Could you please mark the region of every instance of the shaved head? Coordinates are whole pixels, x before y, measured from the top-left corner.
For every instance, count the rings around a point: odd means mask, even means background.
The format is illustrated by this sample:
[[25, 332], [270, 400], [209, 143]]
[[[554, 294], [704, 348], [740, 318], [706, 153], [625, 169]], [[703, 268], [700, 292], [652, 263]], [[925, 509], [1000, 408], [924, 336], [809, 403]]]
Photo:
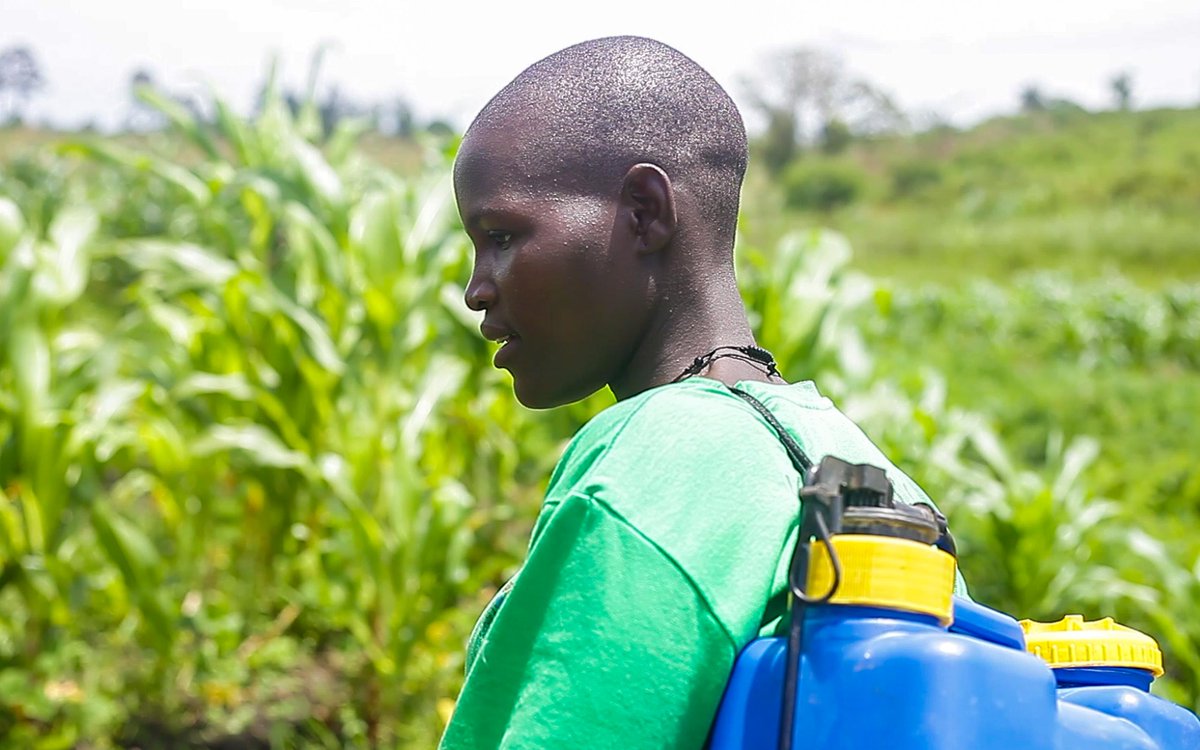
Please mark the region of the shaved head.
[[618, 193], [628, 170], [636, 164], [651, 163], [661, 168], [669, 177], [681, 202], [691, 204], [692, 214], [731, 249], [736, 223], [740, 189], [747, 162], [747, 140], [741, 116], [729, 96], [703, 68], [677, 50], [654, 40], [625, 36], [592, 40], [564, 49], [530, 66], [505, 87], [483, 108], [468, 130], [456, 172], [463, 168], [462, 159], [494, 157], [500, 148], [509, 164], [517, 164], [530, 190], [608, 197]]

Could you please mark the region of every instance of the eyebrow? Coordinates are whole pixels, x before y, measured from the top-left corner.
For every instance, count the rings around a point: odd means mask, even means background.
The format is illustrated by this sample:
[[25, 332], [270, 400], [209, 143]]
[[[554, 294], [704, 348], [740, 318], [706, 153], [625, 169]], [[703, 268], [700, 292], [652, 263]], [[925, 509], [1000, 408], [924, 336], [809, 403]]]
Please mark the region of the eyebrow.
[[476, 227], [484, 220], [490, 218], [507, 218], [512, 216], [511, 212], [495, 207], [483, 207], [471, 212], [464, 221], [464, 225], [468, 227]]

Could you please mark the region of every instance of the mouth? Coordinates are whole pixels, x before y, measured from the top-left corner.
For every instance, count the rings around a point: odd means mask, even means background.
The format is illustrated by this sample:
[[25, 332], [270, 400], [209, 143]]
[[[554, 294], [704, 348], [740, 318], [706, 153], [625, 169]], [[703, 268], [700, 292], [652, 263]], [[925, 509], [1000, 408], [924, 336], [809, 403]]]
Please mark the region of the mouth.
[[502, 368], [511, 361], [513, 353], [518, 349], [519, 336], [510, 334], [495, 340], [500, 345], [493, 358], [493, 367]]
[[505, 325], [500, 325], [487, 321], [480, 325], [480, 331], [484, 338], [499, 344], [503, 347], [519, 337]]
[[485, 338], [498, 344], [499, 348], [496, 352], [493, 362], [495, 367], [502, 367], [511, 356], [520, 337], [514, 333], [504, 325], [499, 325], [489, 321], [482, 324], [480, 328], [481, 332]]

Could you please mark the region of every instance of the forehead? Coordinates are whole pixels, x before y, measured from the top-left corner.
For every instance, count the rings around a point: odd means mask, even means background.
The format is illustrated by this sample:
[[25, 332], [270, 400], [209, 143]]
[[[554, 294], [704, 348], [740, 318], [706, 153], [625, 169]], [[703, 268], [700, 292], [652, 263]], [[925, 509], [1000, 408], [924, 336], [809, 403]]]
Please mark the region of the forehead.
[[491, 116], [486, 121], [473, 124], [461, 144], [454, 166], [454, 186], [461, 207], [464, 197], [473, 201], [483, 198], [521, 198], [534, 200], [560, 197], [615, 198], [619, 190], [619, 180], [613, 181], [612, 170], [597, 162], [592, 152], [565, 141], [552, 124], [519, 110]]
[[470, 138], [463, 142], [455, 162], [453, 179], [456, 202], [463, 222], [470, 229], [490, 217], [503, 216], [507, 217], [541, 215], [553, 196], [544, 183], [540, 183], [528, 168], [522, 168], [522, 160], [503, 142]]
[[583, 188], [558, 173], [539, 170], [546, 163], [537, 154], [527, 158], [508, 135], [502, 133], [495, 137], [477, 138], [473, 135], [465, 139], [456, 158], [454, 173], [455, 196], [460, 216], [466, 229], [472, 231], [502, 225], [508, 228], [540, 224], [570, 227], [581, 233], [608, 224], [616, 196]]
[[534, 183], [533, 166], [524, 155], [526, 149], [522, 138], [516, 133], [488, 129], [473, 130], [464, 139], [455, 160], [453, 175], [456, 192], [461, 195], [502, 195], [518, 193], [530, 193]]

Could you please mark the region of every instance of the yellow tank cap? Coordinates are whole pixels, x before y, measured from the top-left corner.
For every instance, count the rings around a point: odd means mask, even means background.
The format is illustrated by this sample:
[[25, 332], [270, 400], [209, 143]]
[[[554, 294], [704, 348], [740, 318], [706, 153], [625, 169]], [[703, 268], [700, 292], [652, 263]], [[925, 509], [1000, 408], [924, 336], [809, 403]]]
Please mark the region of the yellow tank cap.
[[1043, 659], [1052, 668], [1088, 667], [1095, 666], [1135, 668], [1149, 671], [1156, 677], [1163, 675], [1161, 651], [1156, 641], [1147, 634], [1117, 623], [1110, 616], [1096, 621], [1085, 621], [1081, 615], [1067, 615], [1061, 621], [1050, 623], [1022, 620], [1020, 624], [1026, 635], [1027, 650]]
[[[952, 621], [952, 598], [955, 576], [955, 559], [944, 551], [928, 545], [905, 539], [872, 535], [841, 534], [833, 537], [832, 542], [841, 563], [843, 574], [839, 588], [830, 601], [836, 604], [872, 606], [915, 612], [936, 616], [944, 625]], [[812, 596], [819, 596], [828, 591], [833, 582], [833, 571], [826, 545], [814, 542], [811, 548], [807, 592]]]

